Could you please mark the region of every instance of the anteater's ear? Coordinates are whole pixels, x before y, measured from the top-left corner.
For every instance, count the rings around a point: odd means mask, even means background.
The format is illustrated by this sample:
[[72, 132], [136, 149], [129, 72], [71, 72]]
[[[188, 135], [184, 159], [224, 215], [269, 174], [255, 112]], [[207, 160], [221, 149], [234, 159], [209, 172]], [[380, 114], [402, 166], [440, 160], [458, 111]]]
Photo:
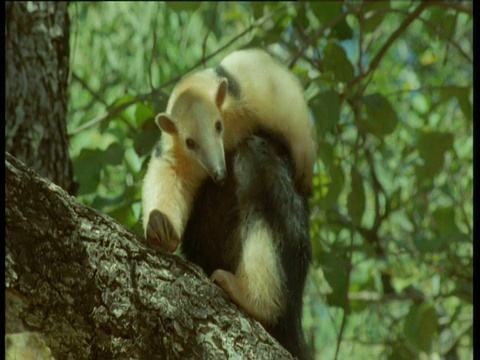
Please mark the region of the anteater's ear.
[[223, 78], [220, 82], [220, 83], [217, 90], [216, 99], [216, 104], [218, 108], [221, 108], [222, 104], [223, 104], [226, 97], [228, 88], [228, 84], [227, 79]]
[[161, 113], [157, 115], [156, 119], [155, 119], [157, 124], [161, 130], [170, 134], [175, 134], [177, 133], [177, 129], [175, 124], [169, 116], [165, 113]]

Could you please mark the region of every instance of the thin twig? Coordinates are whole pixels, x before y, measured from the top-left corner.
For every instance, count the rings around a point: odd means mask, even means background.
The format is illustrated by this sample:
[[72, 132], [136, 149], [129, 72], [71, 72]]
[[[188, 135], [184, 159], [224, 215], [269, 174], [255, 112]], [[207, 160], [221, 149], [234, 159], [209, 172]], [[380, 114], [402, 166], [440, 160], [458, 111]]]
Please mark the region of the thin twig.
[[419, 18], [420, 14], [429, 6], [429, 2], [421, 2], [419, 6], [411, 13], [409, 15], [400, 26], [387, 40], [383, 46], [374, 58], [370, 64], [369, 68], [365, 73], [361, 74], [349, 83], [347, 87], [351, 88], [359, 82], [364, 78], [373, 73], [380, 63], [383, 57], [391, 46], [395, 41], [408, 27], [415, 19]]
[[[435, 25], [432, 22], [422, 18], [423, 17], [418, 17], [418, 21], [419, 20], [425, 25], [431, 28], [436, 34], [442, 38], [447, 41], [447, 43], [454, 47], [470, 64], [473, 64], [473, 59], [462, 49], [460, 45], [445, 34]], [[392, 11], [403, 14], [406, 14], [406, 12], [402, 10], [396, 9], [394, 10], [392, 10]]]
[[[347, 289], [345, 301], [345, 305], [341, 323], [340, 330], [337, 336], [337, 341], [335, 355], [334, 359], [336, 360], [338, 357], [343, 336], [345, 331], [348, 315], [350, 311], [350, 304], [348, 296], [348, 290], [350, 286], [351, 274], [353, 267], [354, 238], [354, 237], [357, 232], [357, 224], [356, 220], [352, 217], [350, 232], [350, 240], [348, 258], [346, 280], [346, 289]], [[358, 162], [358, 155], [361, 144], [362, 136], [357, 130], [357, 135], [354, 147], [355, 150], [354, 155], [354, 160], [352, 166], [357, 168]], [[358, 123], [361, 121], [362, 114], [361, 109], [361, 103], [357, 101], [354, 107], [354, 115]], [[353, 209], [352, 213], [355, 213], [355, 208], [357, 205], [354, 197], [353, 202]]]
[[211, 30], [214, 26], [216, 19], [218, 4], [220, 3], [216, 2], [215, 5], [209, 26], [207, 28], [207, 32], [204, 38], [204, 40], [202, 46], [202, 55], [203, 63], [205, 66], [205, 62], [206, 46], [208, 38], [211, 32]]
[[[419, 92], [438, 91], [445, 90], [453, 86], [449, 85], [441, 85], [439, 86], [430, 86], [420, 87], [413, 89], [401, 89], [399, 90], [381, 94], [385, 97], [399, 96], [405, 93]], [[468, 89], [472, 86], [454, 86], [452, 87], [463, 89]]]
[[317, 40], [323, 36], [327, 29], [329, 29], [333, 27], [346, 18], [352, 11], [347, 11], [340, 14], [322, 27], [312, 36], [310, 37], [310, 41], [307, 43], [305, 43], [295, 56], [293, 56], [288, 66], [291, 69], [295, 63], [308, 48], [308, 47], [316, 42]]
[[349, 293], [348, 296], [349, 300], [354, 301], [370, 302], [383, 303], [391, 301], [409, 301], [420, 302], [424, 301], [429, 298], [422, 293], [418, 292], [406, 291], [399, 293], [393, 293], [387, 294], [370, 291], [361, 291], [354, 293]]
[[[382, 185], [379, 180], [376, 172], [375, 165], [371, 151], [365, 146], [365, 158], [369, 166], [370, 174], [372, 181], [372, 185], [374, 192], [375, 200], [374, 198], [375, 212], [375, 216], [374, 223], [371, 230], [376, 233], [385, 218], [389, 215], [390, 211], [390, 201]], [[380, 204], [379, 195], [380, 193], [384, 195], [385, 200], [386, 204], [383, 213], [380, 212]]]
[[285, 10], [288, 5], [287, 3], [272, 12], [259, 19], [246, 29], [234, 37], [232, 39], [205, 58], [200, 60], [181, 74], [173, 78], [161, 85], [156, 89], [148, 93], [136, 95], [132, 100], [116, 106], [107, 109], [107, 112], [100, 115], [88, 122], [80, 126], [69, 134], [70, 137], [74, 136], [86, 129], [113, 118], [118, 114], [132, 105], [142, 101], [146, 101], [156, 96], [160, 96], [168, 98], [167, 94], [163, 92], [164, 88], [176, 82], [187, 73], [201, 66], [205, 62], [211, 59], [227, 48], [236, 41], [252, 31], [274, 16], [278, 13]]
[[359, 49], [358, 50], [359, 55], [358, 56], [358, 60], [357, 64], [359, 73], [363, 73], [363, 64], [362, 60], [363, 54], [363, 32], [365, 16], [362, 10], [358, 11], [357, 12], [357, 16], [359, 23], [359, 28], [358, 45]]
[[437, 223], [433, 215], [430, 210], [427, 198], [426, 197], [425, 193], [421, 185], [418, 185], [418, 189], [420, 196], [421, 202], [425, 212], [427, 215], [432, 225], [432, 229], [434, 233], [438, 236], [440, 233]]
[[[151, 55], [149, 69], [148, 68], [149, 81], [150, 87], [152, 91], [154, 90], [153, 79], [152, 70], [155, 53], [156, 46], [157, 42], [157, 21], [158, 17], [156, 16], [154, 17], [153, 30], [153, 41]], [[157, 13], [161, 12], [160, 11], [160, 1], [158, 4], [158, 8]]]
[[[101, 97], [99, 93], [104, 93], [99, 91], [94, 91], [87, 83], [74, 72], [73, 73], [73, 79], [74, 79], [79, 82], [82, 87], [89, 92], [96, 101], [106, 106], [108, 106], [107, 102], [106, 101], [103, 97]], [[131, 131], [136, 131], [136, 130], [130, 123], [126, 117], [120, 114], [119, 118], [128, 126]]]

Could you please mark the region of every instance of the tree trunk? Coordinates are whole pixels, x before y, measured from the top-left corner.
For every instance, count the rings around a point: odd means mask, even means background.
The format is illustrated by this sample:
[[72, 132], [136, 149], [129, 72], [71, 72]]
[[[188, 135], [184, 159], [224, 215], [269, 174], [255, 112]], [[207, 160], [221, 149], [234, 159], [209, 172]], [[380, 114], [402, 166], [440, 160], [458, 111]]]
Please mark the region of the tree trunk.
[[6, 150], [38, 172], [72, 194], [74, 193], [73, 168], [69, 155], [67, 130], [65, 121], [67, 112], [69, 56], [69, 29], [68, 4], [52, 2], [6, 2], [5, 7], [6, 31], [5, 36], [5, 84], [6, 88], [5, 105], [5, 130]]
[[[6, 271], [6, 333], [28, 332], [35, 335], [43, 353], [50, 354], [57, 359], [150, 359], [189, 358], [224, 359], [228, 358], [279, 359], [292, 357], [259, 324], [239, 311], [230, 301], [221, 288], [210, 282], [201, 269], [177, 256], [148, 248], [139, 238], [103, 214], [82, 205], [57, 186], [42, 178], [6, 152]], [[7, 339], [7, 354], [18, 353], [12, 337]]]

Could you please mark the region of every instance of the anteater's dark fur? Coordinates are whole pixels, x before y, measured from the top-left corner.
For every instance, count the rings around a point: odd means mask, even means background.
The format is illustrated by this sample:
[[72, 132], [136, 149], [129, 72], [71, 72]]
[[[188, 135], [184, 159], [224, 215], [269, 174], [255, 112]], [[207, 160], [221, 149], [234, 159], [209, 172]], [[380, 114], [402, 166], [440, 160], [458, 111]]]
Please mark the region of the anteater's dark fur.
[[266, 328], [291, 354], [301, 359], [308, 357], [301, 325], [302, 307], [302, 298], [308, 269], [311, 259], [311, 247], [309, 233], [309, 215], [307, 199], [299, 194], [294, 185], [292, 158], [283, 143], [266, 134], [259, 136], [249, 136], [233, 153], [227, 154], [228, 178], [223, 186], [215, 185], [210, 178], [199, 192], [184, 236], [183, 251], [187, 258], [202, 267], [209, 276], [217, 269], [223, 269], [235, 273], [241, 253], [242, 241], [239, 231], [242, 219], [239, 214], [247, 212], [255, 217], [262, 217], [274, 235], [274, 241], [284, 272], [286, 307], [277, 324]]

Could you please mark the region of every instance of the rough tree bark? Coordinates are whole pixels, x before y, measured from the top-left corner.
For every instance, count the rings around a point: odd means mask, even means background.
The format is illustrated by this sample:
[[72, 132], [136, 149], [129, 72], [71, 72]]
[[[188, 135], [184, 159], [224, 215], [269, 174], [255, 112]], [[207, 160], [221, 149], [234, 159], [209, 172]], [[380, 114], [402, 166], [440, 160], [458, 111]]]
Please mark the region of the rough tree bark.
[[5, 7], [6, 30], [5, 35], [5, 84], [6, 88], [5, 105], [5, 130], [6, 150], [61, 187], [71, 194], [75, 192], [73, 180], [73, 168], [69, 155], [66, 122], [68, 96], [69, 30], [68, 4], [52, 2], [6, 2]]
[[155, 359], [182, 358], [222, 359], [229, 358], [262, 359], [283, 359], [292, 357], [258, 323], [245, 315], [232, 304], [222, 289], [210, 282], [200, 268], [174, 255], [149, 249], [139, 238], [108, 217], [81, 204], [61, 189], [25, 166], [6, 152], [6, 333], [30, 331], [38, 335], [36, 339], [55, 359]]
[[82, 205], [60, 188], [23, 165], [17, 158], [70, 193], [74, 193], [72, 166], [68, 151], [68, 140], [65, 123], [68, 97], [69, 25], [67, 4], [50, 2], [5, 3], [6, 96], [5, 125], [6, 150], [14, 155], [6, 154], [6, 253], [5, 262], [6, 308], [6, 357], [16, 359], [109, 359], [228, 358], [277, 359], [292, 358], [258, 323], [244, 315], [230, 301], [224, 291], [210, 282], [198, 267], [170, 254], [156, 252], [144, 245], [141, 240], [108, 217]]

